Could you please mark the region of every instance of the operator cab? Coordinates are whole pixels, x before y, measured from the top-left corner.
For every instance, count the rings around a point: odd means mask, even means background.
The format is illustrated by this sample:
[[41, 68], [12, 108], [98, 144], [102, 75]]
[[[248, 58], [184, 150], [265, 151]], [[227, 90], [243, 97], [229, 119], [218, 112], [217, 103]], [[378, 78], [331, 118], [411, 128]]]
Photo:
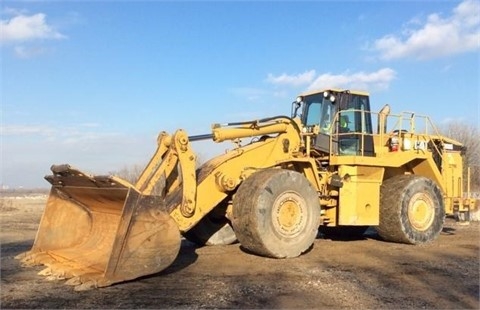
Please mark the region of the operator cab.
[[[308, 133], [309, 132], [315, 132], [315, 127], [319, 133], [312, 139], [313, 147], [322, 152], [335, 155], [346, 155], [375, 156], [374, 150], [372, 124], [370, 110], [369, 97], [367, 93], [333, 89], [328, 90], [312, 92], [301, 94], [294, 103], [295, 111], [292, 113], [295, 117], [299, 109], [301, 113], [300, 117]], [[330, 140], [333, 141], [331, 145], [332, 149], [330, 149]]]

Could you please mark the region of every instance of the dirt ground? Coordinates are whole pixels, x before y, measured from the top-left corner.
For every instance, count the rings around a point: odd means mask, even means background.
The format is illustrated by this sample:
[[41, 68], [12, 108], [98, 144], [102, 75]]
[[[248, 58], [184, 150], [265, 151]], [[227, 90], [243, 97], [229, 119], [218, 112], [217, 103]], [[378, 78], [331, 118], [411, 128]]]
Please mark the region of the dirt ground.
[[180, 254], [172, 266], [160, 273], [125, 283], [90, 291], [76, 292], [61, 281], [48, 281], [36, 274], [42, 267], [22, 268], [14, 256], [31, 248], [46, 198], [33, 199], [0, 199], [1, 233], [1, 308], [58, 308], [69, 309], [76, 308], [301, 308], [412, 309], [479, 309], [479, 257], [480, 226], [477, 221], [463, 226], [448, 218], [439, 240], [427, 245], [415, 246], [382, 242], [373, 230], [359, 240], [341, 241], [318, 237], [312, 250], [298, 258], [285, 260], [277, 260], [255, 256], [242, 251], [239, 244], [213, 247], [198, 247], [187, 241], [183, 242]]

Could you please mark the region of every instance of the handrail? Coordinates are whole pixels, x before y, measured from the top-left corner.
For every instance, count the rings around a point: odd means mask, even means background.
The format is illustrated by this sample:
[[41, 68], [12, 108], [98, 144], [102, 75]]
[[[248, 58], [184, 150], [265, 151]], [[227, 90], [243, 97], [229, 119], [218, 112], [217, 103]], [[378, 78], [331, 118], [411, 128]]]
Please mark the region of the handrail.
[[[350, 135], [355, 135], [359, 136], [361, 142], [361, 146], [364, 146], [366, 136], [380, 137], [383, 140], [384, 135], [390, 137], [405, 130], [408, 135], [415, 135], [420, 139], [424, 138], [426, 143], [432, 140], [432, 136], [434, 136], [443, 142], [442, 136], [437, 128], [433, 123], [429, 116], [417, 114], [413, 112], [407, 111], [402, 112], [399, 114], [392, 114], [384, 115], [387, 129], [385, 132], [383, 126], [379, 126], [380, 114], [379, 112], [367, 111], [359, 109], [349, 109], [347, 110], [339, 111], [334, 116], [332, 124], [338, 124], [341, 115], [347, 111], [350, 112], [360, 112], [362, 116], [362, 122], [364, 122], [367, 114], [370, 114], [372, 122], [372, 133], [368, 133], [363, 131], [353, 131], [346, 133], [334, 132], [334, 126], [331, 127], [330, 132], [330, 152], [333, 153], [333, 143], [338, 140], [341, 136]], [[436, 151], [440, 153], [437, 143], [431, 143], [431, 145]], [[359, 155], [364, 156], [364, 148], [362, 147]], [[373, 128], [378, 127], [377, 133], [373, 132]], [[366, 124], [362, 124], [362, 128], [366, 128]]]

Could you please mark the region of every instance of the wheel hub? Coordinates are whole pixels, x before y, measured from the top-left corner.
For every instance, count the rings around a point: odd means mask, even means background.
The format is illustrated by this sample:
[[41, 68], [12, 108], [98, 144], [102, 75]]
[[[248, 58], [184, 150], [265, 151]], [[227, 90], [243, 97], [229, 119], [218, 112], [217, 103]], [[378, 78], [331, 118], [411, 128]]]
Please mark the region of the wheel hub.
[[288, 237], [294, 237], [299, 234], [306, 225], [307, 217], [307, 211], [305, 202], [298, 194], [289, 192], [281, 195], [276, 200], [272, 209], [272, 220], [275, 230], [283, 236]]
[[409, 203], [408, 208], [408, 218], [411, 224], [416, 230], [421, 231], [425, 231], [431, 226], [434, 221], [435, 215], [435, 208], [432, 199], [427, 195], [423, 193], [418, 193], [413, 196]]

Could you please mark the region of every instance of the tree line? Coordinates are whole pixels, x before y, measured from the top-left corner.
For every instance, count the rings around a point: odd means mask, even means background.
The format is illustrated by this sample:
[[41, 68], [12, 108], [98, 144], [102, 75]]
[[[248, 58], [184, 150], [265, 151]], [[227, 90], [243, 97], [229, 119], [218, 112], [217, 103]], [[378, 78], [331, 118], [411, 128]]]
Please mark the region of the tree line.
[[479, 126], [459, 121], [451, 121], [440, 129], [443, 135], [456, 140], [462, 143], [465, 149], [463, 157], [463, 171], [464, 187], [466, 190], [467, 170], [470, 166], [471, 187], [473, 191], [480, 191], [480, 135]]

